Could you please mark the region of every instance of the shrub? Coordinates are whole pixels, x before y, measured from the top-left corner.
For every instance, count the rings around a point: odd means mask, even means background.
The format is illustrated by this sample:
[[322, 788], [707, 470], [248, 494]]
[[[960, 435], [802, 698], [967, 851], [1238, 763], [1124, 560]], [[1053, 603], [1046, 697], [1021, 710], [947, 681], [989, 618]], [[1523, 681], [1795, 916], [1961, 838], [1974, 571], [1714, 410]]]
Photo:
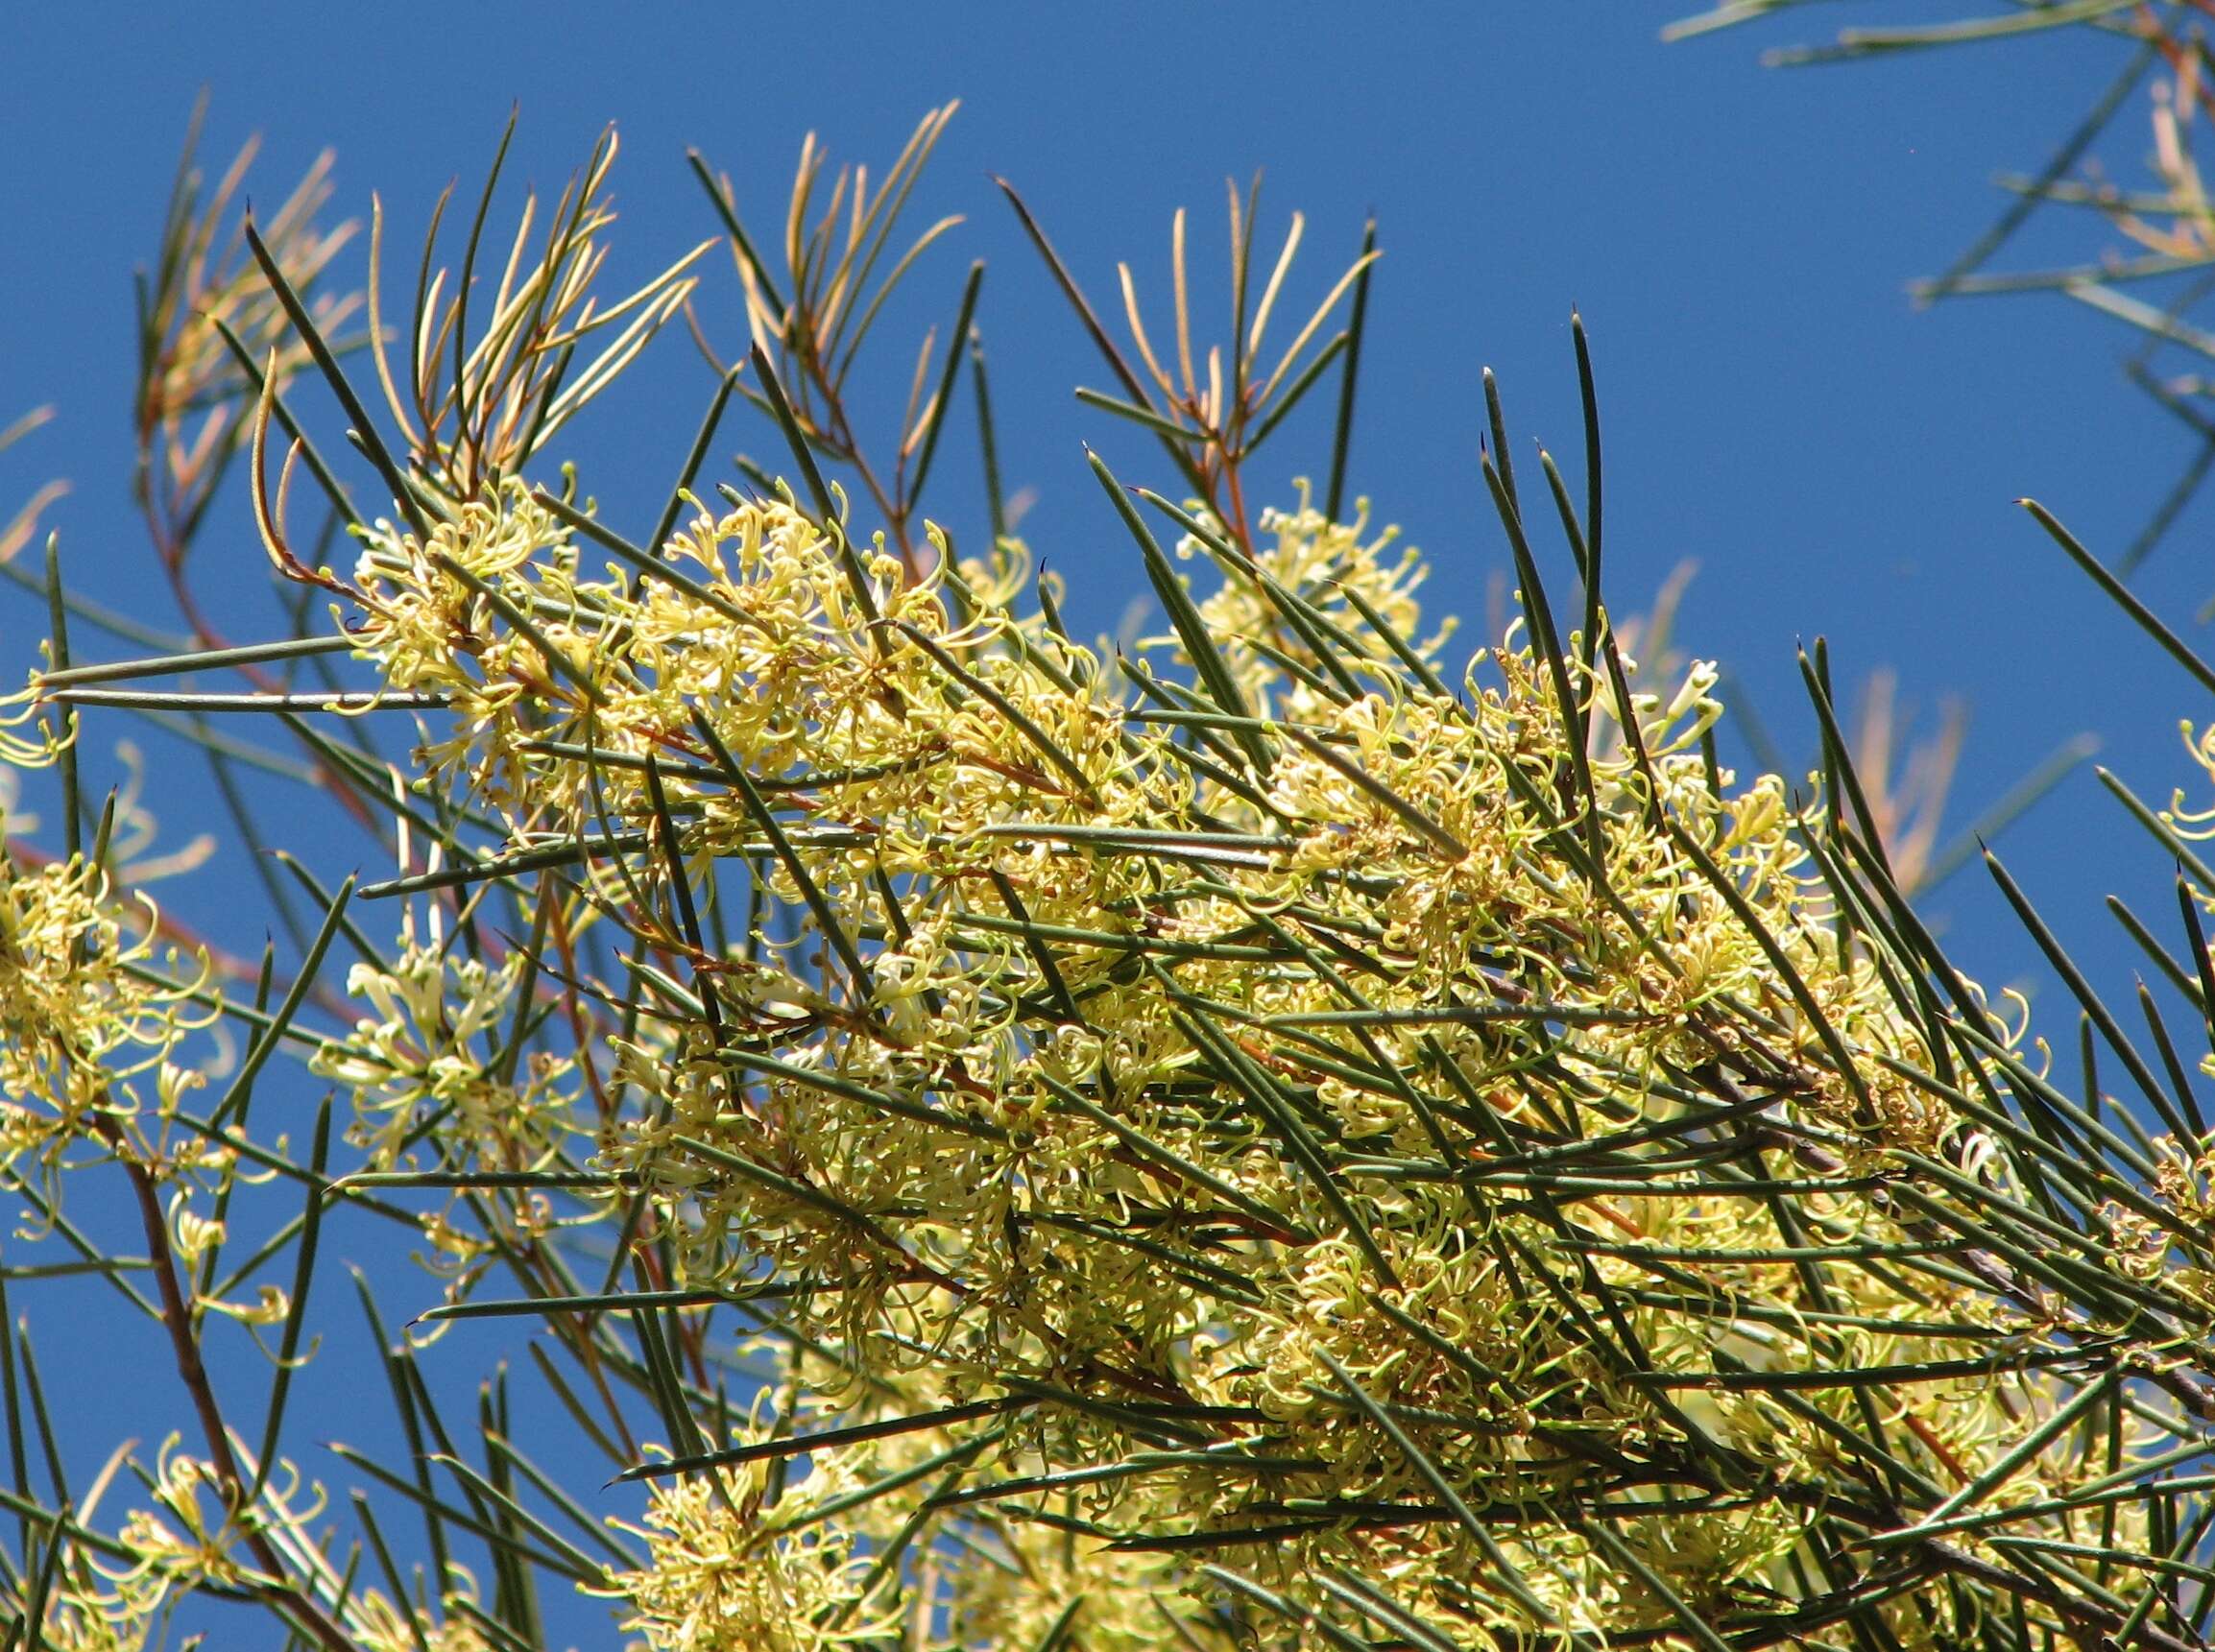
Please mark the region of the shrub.
[[[316, 185], [217, 260], [227, 202], [180, 197], [149, 308], [140, 486], [161, 568], [187, 594], [192, 545], [234, 453], [296, 633], [233, 646], [205, 626], [177, 653], [87, 667], [51, 539], [49, 658], [7, 709], [11, 761], [58, 770], [59, 846], [11, 836], [0, 871], [0, 1138], [30, 1229], [159, 1324], [181, 1421], [151, 1465], [122, 1447], [93, 1489], [70, 1492], [28, 1338], [0, 1342], [18, 1540], [4, 1575], [28, 1645], [135, 1647], [209, 1598], [257, 1605], [306, 1645], [449, 1651], [545, 1644], [542, 1578], [601, 1599], [650, 1648], [2199, 1644], [2215, 1305], [2205, 1120], [2153, 997], [2142, 1054], [1998, 874], [2164, 1133], [2056, 1077], [2027, 1025], [1953, 967], [1907, 900], [1814, 659], [1822, 771], [1740, 780], [1718, 760], [1713, 667], [1638, 659], [1601, 597], [1604, 514], [1596, 374], [1578, 325], [1584, 478], [1512, 472], [1498, 395], [1483, 472], [1514, 563], [1519, 615], [1474, 651], [1419, 609], [1424, 563], [1343, 496], [1368, 253], [1279, 353], [1264, 354], [1292, 246], [1259, 278], [1251, 199], [1233, 195], [1230, 342], [1194, 347], [1181, 244], [1171, 329], [1119, 347], [1015, 203], [1120, 383], [1095, 402], [1161, 438], [1171, 496], [1092, 468], [1168, 625], [1120, 653], [1076, 641], [993, 491], [988, 532], [952, 537], [920, 509], [958, 391], [987, 403], [973, 273], [942, 348], [926, 345], [889, 458], [856, 437], [845, 376], [888, 288], [910, 270], [898, 212], [951, 111], [935, 111], [876, 189], [806, 151], [780, 270], [702, 164], [752, 321], [662, 517], [635, 542], [600, 513], [558, 439], [692, 293], [699, 251], [620, 301], [595, 299], [612, 139], [485, 293], [478, 213], [459, 277], [424, 277], [412, 317], [332, 295]], [[79, 795], [80, 717], [94, 706], [266, 718], [291, 774], [338, 800], [392, 846], [395, 876], [325, 891], [302, 859], [279, 867], [323, 908], [297, 965], [241, 965], [181, 934], [149, 900], [142, 810]], [[291, 1445], [301, 1368], [334, 1311], [322, 1229], [340, 1219], [430, 1267], [396, 1334], [385, 1269], [360, 1281], [404, 1456], [336, 1448], [347, 1519]], [[1321, 493], [1250, 509], [1241, 466], [1321, 386], [1339, 392]], [[494, 1372], [463, 1421], [439, 1328], [526, 1316], [531, 1382]], [[754, 402], [786, 444], [790, 479], [698, 480], [731, 398]], [[2183, 861], [2181, 993], [2215, 1002], [2200, 915], [2215, 891], [2176, 826], [2145, 814]], [[293, 394], [315, 374], [338, 396], [378, 504], [363, 510]], [[123, 1192], [146, 1257], [133, 1268], [81, 1217]], [[302, 1064], [324, 1096], [305, 1131], [262, 1093]], [[225, 1380], [243, 1334], [274, 1361], [266, 1401]], [[1532, 544], [1545, 518], [1574, 576], [1550, 595]], [[147, 686], [184, 672], [245, 674], [241, 690]], [[535, 1402], [565, 1430], [526, 1451], [517, 1417]], [[32, 1441], [54, 1461], [52, 1496], [33, 1492]], [[595, 1455], [643, 1504], [592, 1489]], [[333, 531], [295, 528], [315, 494]]]

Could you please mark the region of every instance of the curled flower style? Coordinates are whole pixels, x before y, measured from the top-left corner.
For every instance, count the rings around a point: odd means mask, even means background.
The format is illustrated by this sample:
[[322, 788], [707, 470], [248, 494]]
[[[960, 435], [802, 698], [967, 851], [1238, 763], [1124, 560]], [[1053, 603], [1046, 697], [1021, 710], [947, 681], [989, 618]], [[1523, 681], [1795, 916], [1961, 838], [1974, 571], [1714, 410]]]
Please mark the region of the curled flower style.
[[150, 1484], [151, 1506], [133, 1511], [124, 1523], [119, 1539], [133, 1560], [119, 1575], [126, 1582], [152, 1582], [164, 1589], [207, 1586], [237, 1588], [255, 1575], [253, 1562], [240, 1553], [249, 1532], [266, 1522], [260, 1509], [232, 1507], [214, 1465], [180, 1450], [180, 1437], [173, 1435], [163, 1443]]
[[57, 733], [52, 716], [44, 702], [40, 672], [34, 670], [25, 687], [12, 694], [0, 695], [0, 772], [50, 767], [78, 735], [75, 717], [64, 717], [62, 730]]
[[394, 1604], [381, 1591], [362, 1590], [351, 1602], [346, 1627], [365, 1652], [488, 1652], [493, 1643], [469, 1618], [457, 1616], [439, 1618], [420, 1609]]
[[[2188, 807], [2181, 789], [2174, 795], [2171, 809], [2162, 816], [2179, 836], [2190, 841], [2203, 841], [2215, 836], [2215, 808], [2192, 809]], [[2211, 777], [2215, 777], [2215, 723], [2201, 730], [2187, 718], [2179, 724], [2182, 740], [2192, 760]]]
[[143, 1652], [155, 1631], [155, 1616], [158, 1606], [158, 1592], [94, 1587], [65, 1586], [39, 1630], [39, 1645], [51, 1652]]

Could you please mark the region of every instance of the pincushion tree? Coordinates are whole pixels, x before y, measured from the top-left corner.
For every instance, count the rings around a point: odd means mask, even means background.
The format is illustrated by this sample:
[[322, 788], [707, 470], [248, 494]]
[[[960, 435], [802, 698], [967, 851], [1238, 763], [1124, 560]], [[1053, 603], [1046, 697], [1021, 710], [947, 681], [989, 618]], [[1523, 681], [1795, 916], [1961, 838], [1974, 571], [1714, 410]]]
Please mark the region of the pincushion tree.
[[[875, 184], [806, 149], [782, 242], [749, 231], [728, 184], [697, 159], [714, 236], [624, 299], [598, 299], [612, 137], [555, 206], [494, 252], [489, 184], [449, 275], [435, 240], [397, 307], [373, 216], [365, 293], [343, 296], [317, 180], [222, 256], [229, 192], [182, 183], [146, 305], [139, 496], [191, 634], [160, 647], [72, 591], [48, 538], [49, 641], [6, 714], [9, 762], [51, 775], [51, 824], [12, 817], [0, 879], [0, 1138], [25, 1246], [151, 1331], [175, 1400], [168, 1442], [75, 1472], [78, 1392], [4, 1338], [12, 1647], [139, 1647], [186, 1631], [393, 1652], [557, 1644], [580, 1594], [651, 1648], [2201, 1645], [2215, 1324], [2206, 1126], [2190, 1074], [2215, 995], [2189, 826], [2138, 807], [2183, 871], [2166, 964], [2187, 1019], [2147, 995], [2133, 1039], [1991, 864], [2084, 1013], [2084, 1084], [1949, 960], [1906, 895], [1818, 654], [1804, 662], [1823, 746], [1815, 774], [1735, 776], [1719, 755], [1715, 667], [1646, 648], [1605, 602], [1600, 390], [1580, 323], [1578, 456], [1516, 467], [1495, 387], [1481, 468], [1517, 589], [1505, 633], [1473, 647], [1418, 603], [1425, 565], [1347, 495], [1346, 465], [1374, 239], [1295, 325], [1283, 292], [1301, 231], [1261, 256], [1251, 193], [1231, 194], [1227, 335], [1207, 337], [1176, 224], [1171, 314], [1110, 330], [1014, 191], [1008, 197], [1115, 380], [1085, 399], [1159, 439], [1158, 491], [1092, 461], [1100, 515], [1167, 622], [1122, 650], [1077, 640], [999, 497], [976, 270], [920, 353], [901, 416], [849, 405], [854, 359], [926, 243], [899, 227], [946, 109]], [[255, 965], [195, 941], [156, 907], [143, 806], [87, 783], [103, 728], [128, 708], [191, 731], [226, 786], [298, 941]], [[712, 367], [708, 416], [657, 521], [612, 520], [567, 426], [709, 278], [729, 256], [751, 342]], [[199, 539], [235, 469], [292, 629], [241, 643], [194, 599]], [[325, 1332], [366, 1314], [400, 1448], [303, 1444]], [[392, 874], [328, 881], [278, 785], [300, 785], [378, 836]], [[1303, 402], [1324, 412], [1313, 491], [1265, 509], [1246, 465]], [[985, 521], [934, 519], [927, 484], [964, 446], [988, 474]], [[528, 1327], [471, 1401], [447, 1327]], [[781, 457], [718, 477], [707, 455], [743, 400]], [[336, 1223], [373, 1263], [349, 1286], [329, 1278]], [[343, 424], [305, 412], [320, 380]]]

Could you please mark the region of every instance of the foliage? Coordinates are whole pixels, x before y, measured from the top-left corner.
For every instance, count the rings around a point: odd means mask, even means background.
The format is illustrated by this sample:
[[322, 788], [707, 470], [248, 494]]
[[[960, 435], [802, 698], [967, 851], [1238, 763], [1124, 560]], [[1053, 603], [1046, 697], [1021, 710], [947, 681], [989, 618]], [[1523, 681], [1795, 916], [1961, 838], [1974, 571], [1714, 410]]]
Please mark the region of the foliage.
[[[1547, 457], [1518, 479], [1495, 387], [1483, 474], [1513, 561], [1519, 616], [1470, 652], [1418, 604], [1424, 566], [1345, 493], [1374, 234], [1284, 347], [1265, 354], [1301, 228], [1262, 276], [1253, 192], [1231, 192], [1226, 342], [1197, 342], [1180, 219], [1169, 327], [1150, 335], [1126, 271], [1126, 355], [1014, 191], [1008, 196], [1119, 387], [1084, 398], [1160, 441], [1175, 497], [1095, 476], [1168, 625], [1122, 653], [1076, 641], [999, 500], [974, 269], [945, 339], [926, 338], [887, 455], [848, 407], [854, 356], [940, 226], [903, 242], [900, 215], [951, 110], [933, 111], [877, 187], [806, 148], [775, 270], [724, 180], [697, 159], [748, 324], [660, 519], [635, 540], [604, 516], [553, 439], [679, 313], [712, 355], [693, 250], [622, 299], [599, 299], [612, 135], [537, 232], [528, 206], [490, 299], [476, 285], [490, 183], [451, 278], [429, 248], [400, 324], [374, 267], [360, 305], [334, 292], [318, 184], [240, 239], [260, 286], [209, 260], [229, 208], [184, 175], [147, 306], [141, 485], [157, 557], [192, 633], [169, 646], [70, 592], [47, 540], [48, 658], [4, 709], [10, 764], [56, 771], [60, 844], [12, 817], [0, 874], [0, 1153], [44, 1271], [101, 1281], [156, 1327], [190, 1420], [149, 1462], [127, 1442], [80, 1488], [26, 1329], [2, 1338], [12, 1647], [136, 1647], [257, 1607], [302, 1645], [447, 1652], [549, 1644], [548, 1583], [604, 1601], [637, 1644], [657, 1648], [2202, 1645], [2215, 1385], [2215, 1162], [2183, 1056], [2152, 994], [2134, 1042], [1990, 864], [2083, 1008], [2082, 1086], [1947, 959], [1900, 888], [1928, 835], [1858, 776], [1819, 652], [1805, 667], [1825, 744], [1816, 776], [1737, 778], [1719, 760], [1714, 666], [1634, 658], [1605, 603], [1599, 394], [1581, 323], [1582, 490]], [[280, 784], [335, 798], [393, 856], [393, 877], [326, 890], [288, 832], [262, 874], [297, 931], [284, 963], [229, 959], [162, 918], [136, 801], [94, 806], [79, 771], [93, 709], [160, 718], [198, 740], [254, 849]], [[356, 1280], [405, 1452], [345, 1444], [301, 1467], [297, 1374], [339, 1323], [323, 1230], [338, 1222], [426, 1265], [429, 1284]], [[235, 456], [293, 632], [235, 645], [191, 601], [192, 547]], [[1321, 386], [1336, 389], [1319, 496], [1250, 510], [1245, 464]], [[2182, 962], [2138, 932], [2215, 1041], [2196, 827], [2131, 802], [2179, 860]], [[990, 498], [975, 555], [920, 506], [964, 388]], [[447, 1326], [527, 1319], [528, 1380], [500, 1368], [457, 1407]], [[759, 410], [790, 464], [701, 480], [733, 395]], [[351, 485], [301, 409], [320, 382], [358, 453]], [[142, 638], [138, 658], [88, 666], [69, 647], [87, 622]], [[264, 1092], [303, 1068], [323, 1093], [309, 1128]], [[1549, 516], [1575, 576], [1550, 595], [1533, 548]], [[242, 1339], [269, 1356], [265, 1396], [230, 1382]], [[2127, 1103], [2101, 1094], [2096, 1050], [2129, 1078]], [[143, 1257], [103, 1236], [123, 1198]]]

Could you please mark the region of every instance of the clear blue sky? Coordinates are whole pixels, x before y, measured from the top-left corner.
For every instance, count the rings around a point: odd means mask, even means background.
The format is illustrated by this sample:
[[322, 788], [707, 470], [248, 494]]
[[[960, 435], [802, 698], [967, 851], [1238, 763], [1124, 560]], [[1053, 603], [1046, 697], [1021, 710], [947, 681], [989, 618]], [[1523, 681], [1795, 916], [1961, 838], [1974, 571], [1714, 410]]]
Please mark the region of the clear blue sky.
[[[341, 209], [384, 195], [399, 272], [441, 186], [480, 179], [513, 103], [522, 110], [510, 177], [555, 190], [609, 119], [623, 132], [616, 275], [642, 275], [712, 227], [683, 156], [694, 144], [736, 177], [743, 205], [774, 216], [803, 132], [881, 166], [928, 105], [965, 100], [917, 209], [971, 219], [924, 270], [895, 337], [948, 315], [969, 258], [991, 260], [983, 311], [1011, 481], [1039, 494], [1024, 535], [1071, 582], [1082, 629], [1110, 627], [1143, 582], [1082, 462], [1080, 441], [1097, 442], [1128, 478], [1163, 485], [1155, 453], [1069, 397], [1101, 371], [986, 176], [1015, 180], [1095, 295], [1109, 297], [1119, 256], [1164, 293], [1169, 213], [1191, 206], [1203, 291], [1216, 292], [1223, 177], [1265, 166], [1264, 237], [1296, 205], [1310, 220], [1303, 294], [1315, 294], [1374, 208], [1387, 255], [1377, 275], [1353, 483], [1434, 557], [1431, 602], [1476, 616], [1505, 553], [1476, 472], [1480, 365], [1499, 371], [1522, 462], [1538, 435], [1569, 461], [1579, 443], [1567, 315], [1580, 305], [1597, 347], [1608, 442], [1610, 595], [1637, 608], [1680, 560], [1698, 560], [1682, 635], [1746, 683], [1794, 755], [1812, 751], [1793, 645], [1824, 632], [1847, 679], [1890, 663], [1922, 706], [1958, 692], [1974, 710], [1957, 823], [2069, 734], [2090, 729], [2143, 796], [2198, 781], [2174, 734], [2179, 717], [2206, 715], [2186, 680], [2103, 602], [2010, 500], [2034, 493], [2112, 557], [2186, 457], [2177, 427], [2120, 381], [2131, 334], [2056, 299], [1962, 303], [1916, 315], [1902, 285], [1945, 264], [2001, 204], [1989, 175], [2040, 162], [2118, 60], [2114, 42], [2072, 35], [1843, 69], [1762, 71], [1757, 48], [1847, 19], [1848, 7], [1668, 48], [1655, 36], [1690, 0], [1382, 8], [1276, 4], [586, 6], [546, 4], [7, 7], [0, 27], [10, 90], [0, 113], [0, 419], [50, 399], [58, 423], [0, 459], [0, 515], [56, 471], [77, 486], [52, 517], [85, 587], [166, 621], [128, 497], [132, 267], [151, 255], [176, 150], [198, 89], [210, 89], [209, 159], [262, 131], [261, 195], [272, 201], [321, 147], [336, 148]], [[2153, 915], [2171, 913], [2161, 861], [2084, 773], [2002, 846], [2025, 883], [2122, 999], [2135, 957], [2099, 907], [2111, 887]], [[636, 517], [661, 496], [707, 397], [704, 370], [677, 335], [577, 433], [589, 487]], [[2029, 970], [2033, 952], [1973, 869], [1939, 895], [1971, 970], [1995, 983]], [[2141, 588], [2179, 619], [2207, 592], [2203, 509], [2149, 569]], [[173, 898], [234, 939], [257, 897], [233, 848], [198, 890]], [[0, 591], [0, 671], [23, 671], [43, 625], [35, 606]], [[258, 582], [264, 563], [239, 497], [203, 549]], [[940, 502], [973, 543], [979, 536], [966, 443], [941, 456], [962, 479]], [[193, 778], [161, 802], [179, 830], [220, 820]], [[732, 337], [739, 312], [727, 262], [712, 267], [703, 310]], [[1325, 419], [1279, 440], [1287, 468], [1320, 468]], [[334, 826], [322, 869], [343, 874], [363, 851]], [[2046, 992], [2047, 1030], [2067, 1047], [2074, 1022]], [[730, 445], [775, 451], [753, 425]], [[2118, 153], [2146, 147], [2136, 113]], [[127, 724], [92, 730], [96, 757]]]

